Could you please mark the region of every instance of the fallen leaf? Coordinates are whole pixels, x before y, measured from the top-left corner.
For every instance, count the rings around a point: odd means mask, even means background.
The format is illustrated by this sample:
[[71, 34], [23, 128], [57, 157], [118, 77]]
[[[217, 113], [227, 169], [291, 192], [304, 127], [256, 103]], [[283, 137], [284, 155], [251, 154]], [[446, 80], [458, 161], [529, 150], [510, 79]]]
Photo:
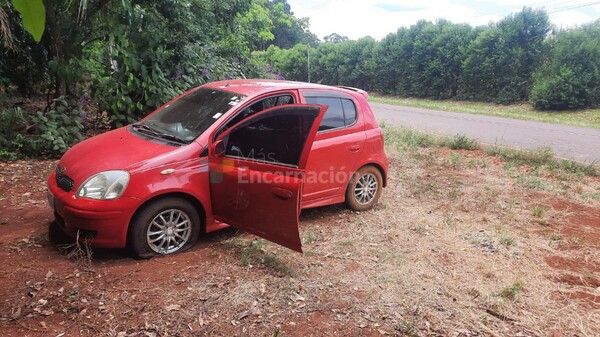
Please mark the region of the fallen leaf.
[[13, 320], [17, 320], [20, 317], [21, 313], [21, 307], [18, 307], [16, 311], [11, 315], [11, 317]]
[[174, 305], [170, 305], [166, 307], [165, 306], [165, 310], [169, 311], [173, 311], [177, 310], [177, 311], [181, 310], [181, 306], [177, 304], [172, 304]]
[[293, 297], [290, 297], [291, 300], [295, 302], [300, 301], [305, 301], [305, 298], [299, 294], [296, 293]]

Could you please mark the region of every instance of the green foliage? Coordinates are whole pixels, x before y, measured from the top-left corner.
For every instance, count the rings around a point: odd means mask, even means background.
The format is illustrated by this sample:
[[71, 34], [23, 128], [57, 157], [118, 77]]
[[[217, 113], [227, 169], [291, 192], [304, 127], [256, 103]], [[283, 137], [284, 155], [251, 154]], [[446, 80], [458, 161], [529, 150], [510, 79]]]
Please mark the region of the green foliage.
[[463, 79], [464, 93], [465, 98], [488, 101], [505, 104], [510, 102], [528, 100], [532, 85], [532, 74], [541, 61], [544, 52], [543, 41], [550, 28], [547, 15], [544, 11], [525, 8], [520, 12], [502, 19], [497, 25], [492, 25], [482, 31], [469, 46], [468, 55], [463, 64], [464, 75]]
[[11, 0], [15, 8], [22, 16], [23, 27], [30, 33], [36, 42], [40, 42], [43, 33], [45, 28], [46, 16], [44, 4], [42, 0]]
[[[127, 13], [114, 12], [112, 25], [108, 36], [108, 40], [102, 43], [100, 53], [95, 55], [95, 64], [99, 65], [100, 71], [93, 75], [92, 95], [101, 110], [108, 112], [115, 126], [121, 126], [139, 119], [162, 104], [186, 90], [212, 80], [239, 76], [250, 67], [242, 67], [239, 62], [229, 60], [245, 58], [245, 47], [243, 41], [233, 34], [225, 34], [222, 40], [211, 37], [214, 33], [233, 31], [236, 25], [236, 13], [247, 9], [246, 4], [241, 1], [234, 1], [225, 6], [221, 6], [214, 0], [196, 0], [188, 3], [157, 1], [134, 3]], [[208, 16], [206, 11], [214, 14]]]
[[416, 322], [414, 319], [411, 321], [403, 320], [395, 326], [395, 329], [400, 336], [415, 337], [421, 336], [420, 335], [419, 330], [417, 326]]
[[[427, 97], [442, 99], [456, 97], [459, 93], [459, 88], [462, 64], [466, 56], [466, 47], [476, 37], [474, 29], [467, 25], [453, 24], [445, 20], [439, 20], [435, 23], [421, 21], [408, 29], [400, 29], [396, 35], [390, 35], [385, 39], [391, 39], [385, 44], [392, 43], [388, 50], [378, 50], [378, 53], [391, 54], [391, 58], [384, 68], [380, 68], [380, 79], [390, 75], [385, 72], [391, 68], [398, 68], [398, 74], [393, 87], [385, 91], [405, 96], [420, 97]], [[385, 62], [385, 58], [380, 55], [381, 61]]]
[[20, 148], [22, 145], [19, 141], [20, 132], [23, 132], [25, 128], [26, 122], [23, 112], [20, 107], [8, 108], [0, 110], [0, 160], [13, 160], [17, 159]]
[[407, 128], [399, 128], [382, 125], [381, 127], [384, 133], [387, 146], [394, 146], [399, 149], [416, 148], [443, 147], [454, 149], [475, 150], [480, 148], [480, 146], [476, 140], [468, 138], [464, 135], [456, 135], [452, 137], [439, 136], [424, 132], [417, 131]]
[[241, 264], [245, 266], [250, 266], [259, 264], [265, 267], [282, 273], [286, 275], [292, 275], [292, 270], [274, 254], [265, 252], [264, 248], [265, 244], [265, 240], [256, 240], [241, 249]]
[[581, 163], [569, 160], [555, 159], [551, 148], [541, 148], [534, 150], [520, 150], [493, 146], [485, 149], [486, 153], [490, 155], [500, 157], [509, 162], [510, 166], [522, 166], [526, 165], [531, 167], [538, 168], [543, 166], [547, 168], [552, 172], [561, 174], [565, 172], [582, 176], [598, 176], [599, 174], [595, 163]]
[[476, 140], [467, 137], [463, 134], [459, 134], [449, 139], [447, 145], [450, 149], [454, 149], [475, 150], [480, 148], [480, 147]]
[[42, 143], [37, 150], [44, 154], [53, 156], [62, 154], [68, 150], [71, 146], [83, 139], [82, 132], [83, 126], [81, 123], [82, 110], [75, 106], [68, 104], [64, 98], [60, 98], [55, 101], [55, 108], [45, 113], [38, 111], [32, 119], [38, 129]]
[[45, 82], [46, 78], [46, 72], [45, 68], [47, 63], [43, 47], [36, 43], [31, 35], [22, 26], [21, 18], [18, 12], [11, 7], [2, 8], [6, 11], [9, 26], [15, 42], [15, 48], [11, 49], [3, 49], [0, 53], [2, 56], [0, 59], [0, 75], [3, 86], [16, 85], [20, 96], [30, 97], [34, 92], [36, 87]]
[[[353, 41], [335, 35], [329, 36], [310, 53], [311, 80], [315, 82], [332, 85], [348, 85], [390, 94], [412, 97], [443, 99], [453, 98], [481, 100], [501, 103], [528, 100], [532, 86], [532, 74], [540, 62], [545, 51], [543, 41], [549, 30], [548, 16], [545, 12], [524, 8], [521, 12], [507, 17], [495, 25], [476, 28], [463, 24], [454, 24], [444, 20], [433, 22], [421, 21], [408, 28], [401, 28], [378, 42], [368, 37]], [[254, 53], [255, 58], [264, 64], [270, 64], [287, 79], [307, 81], [309, 53], [306, 47], [297, 45], [287, 50], [271, 47], [264, 53]]]
[[513, 301], [517, 299], [520, 294], [523, 290], [525, 284], [521, 281], [516, 281], [511, 285], [504, 288], [497, 295], [505, 299]]
[[548, 59], [537, 71], [535, 75], [535, 81], [531, 96], [530, 101], [538, 110], [570, 110], [600, 106], [600, 45], [597, 40], [600, 35], [600, 19], [592, 23], [577, 29], [564, 30], [558, 33], [555, 40], [548, 42], [554, 46]]
[[535, 217], [539, 218], [543, 216], [548, 210], [548, 209], [542, 206], [538, 205], [531, 207], [532, 215]]
[[436, 146], [439, 142], [438, 137], [425, 133], [406, 128], [396, 128], [383, 125], [382, 127], [384, 134], [386, 145], [390, 146], [394, 146], [399, 149], [414, 148], [426, 148]]
[[542, 148], [534, 150], [520, 150], [494, 146], [486, 148], [486, 153], [490, 155], [500, 157], [516, 165], [523, 165], [538, 166], [550, 163], [553, 159], [553, 151], [549, 148]]
[[13, 160], [23, 157], [48, 156], [57, 156], [65, 152], [70, 146], [83, 139], [82, 132], [81, 116], [84, 112], [76, 106], [68, 104], [64, 97], [54, 101], [55, 108], [46, 112], [38, 111], [34, 116], [27, 116], [19, 106], [0, 110], [0, 155], [1, 160]]

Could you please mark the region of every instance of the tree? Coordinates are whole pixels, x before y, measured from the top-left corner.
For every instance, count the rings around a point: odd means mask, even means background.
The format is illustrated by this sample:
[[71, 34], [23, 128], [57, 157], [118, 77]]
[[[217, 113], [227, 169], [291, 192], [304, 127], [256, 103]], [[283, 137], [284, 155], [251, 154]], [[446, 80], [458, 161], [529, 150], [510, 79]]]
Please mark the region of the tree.
[[348, 37], [340, 35], [336, 33], [333, 33], [329, 35], [324, 37], [323, 40], [326, 42], [338, 43], [346, 41], [350, 40], [349, 39]]
[[597, 40], [600, 35], [600, 19], [594, 22], [579, 28], [565, 30], [558, 32], [556, 38], [549, 41], [552, 46], [550, 55], [544, 63], [539, 67], [534, 76], [535, 80], [530, 101], [537, 109], [546, 110], [570, 110], [600, 106], [600, 45]]
[[239, 27], [240, 31], [246, 34], [246, 39], [249, 43], [252, 50], [265, 50], [272, 44], [281, 48], [290, 48], [299, 43], [316, 45], [318, 42], [318, 38], [308, 30], [309, 22], [309, 18], [296, 18], [293, 14], [287, 0], [253, 0], [249, 11], [242, 15], [238, 13], [239, 19]]
[[[27, 11], [17, 12], [14, 6], [3, 6], [1, 12], [6, 19], [0, 23], [9, 29], [17, 44], [14, 50], [2, 49], [0, 84], [5, 85], [17, 84], [23, 95], [45, 92], [48, 104], [44, 111], [24, 114], [21, 119], [33, 124], [41, 139], [52, 142], [49, 151], [57, 153], [64, 150], [80, 137], [81, 124], [77, 121], [88, 114], [79, 107], [98, 107], [99, 113], [108, 113], [114, 127], [139, 119], [167, 100], [189, 88], [214, 80], [237, 77], [261, 76], [262, 72], [250, 60], [251, 41], [264, 41], [274, 37], [270, 32], [274, 25], [260, 23], [261, 18], [273, 16], [260, 4], [266, 4], [264, 0], [232, 0], [224, 2], [217, 0], [187, 0], [181, 1], [159, 0], [82, 0], [78, 2], [58, 0], [43, 0], [46, 24], [38, 44], [25, 24], [30, 17]], [[26, 144], [0, 141], [0, 147], [24, 153], [24, 148], [37, 149], [46, 143], [27, 137], [35, 141]]]
[[525, 8], [521, 12], [509, 16], [500, 21], [497, 25], [492, 25], [485, 30], [470, 44], [468, 52], [469, 55], [463, 64], [465, 75], [464, 83], [467, 97], [482, 100], [489, 100], [502, 103], [527, 100], [532, 87], [532, 74], [542, 60], [544, 49], [543, 41], [550, 29], [547, 15], [544, 11]]

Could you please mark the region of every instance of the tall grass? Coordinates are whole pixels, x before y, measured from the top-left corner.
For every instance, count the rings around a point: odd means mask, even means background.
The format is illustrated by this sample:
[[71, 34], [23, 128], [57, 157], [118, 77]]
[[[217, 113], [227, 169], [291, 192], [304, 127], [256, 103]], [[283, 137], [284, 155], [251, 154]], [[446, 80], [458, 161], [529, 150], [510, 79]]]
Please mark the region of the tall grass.
[[[574, 161], [555, 158], [552, 150], [546, 147], [532, 150], [523, 150], [507, 148], [495, 146], [491, 146], [484, 149], [488, 155], [501, 158], [510, 164], [510, 166], [523, 166], [525, 165], [537, 168], [543, 167], [551, 172], [559, 174], [564, 172], [584, 176], [600, 176], [596, 163], [582, 163]], [[481, 148], [478, 142], [463, 135], [456, 135], [452, 137], [442, 136], [432, 134], [413, 130], [414, 129], [393, 127], [382, 124], [381, 127], [384, 133], [386, 146], [401, 150], [424, 148], [446, 147], [455, 150], [476, 150]]]

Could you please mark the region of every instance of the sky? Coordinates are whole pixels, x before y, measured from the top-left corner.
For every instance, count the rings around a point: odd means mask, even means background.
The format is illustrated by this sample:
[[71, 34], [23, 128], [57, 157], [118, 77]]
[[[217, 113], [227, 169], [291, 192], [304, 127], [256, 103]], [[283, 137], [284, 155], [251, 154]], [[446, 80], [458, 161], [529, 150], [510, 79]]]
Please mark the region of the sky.
[[575, 26], [590, 22], [600, 18], [600, 0], [439, 0], [435, 1], [417, 0], [286, 0], [291, 7], [292, 11], [296, 17], [308, 17], [310, 21], [310, 31], [322, 40], [324, 36], [334, 33], [353, 39], [369, 36], [379, 40], [401, 27], [408, 27], [423, 19], [430, 21], [434, 21], [439, 18], [443, 18], [455, 23], [467, 23], [473, 26], [486, 25], [491, 22], [496, 22], [512, 13], [520, 12], [524, 6], [545, 9], [552, 24], [564, 28]]

